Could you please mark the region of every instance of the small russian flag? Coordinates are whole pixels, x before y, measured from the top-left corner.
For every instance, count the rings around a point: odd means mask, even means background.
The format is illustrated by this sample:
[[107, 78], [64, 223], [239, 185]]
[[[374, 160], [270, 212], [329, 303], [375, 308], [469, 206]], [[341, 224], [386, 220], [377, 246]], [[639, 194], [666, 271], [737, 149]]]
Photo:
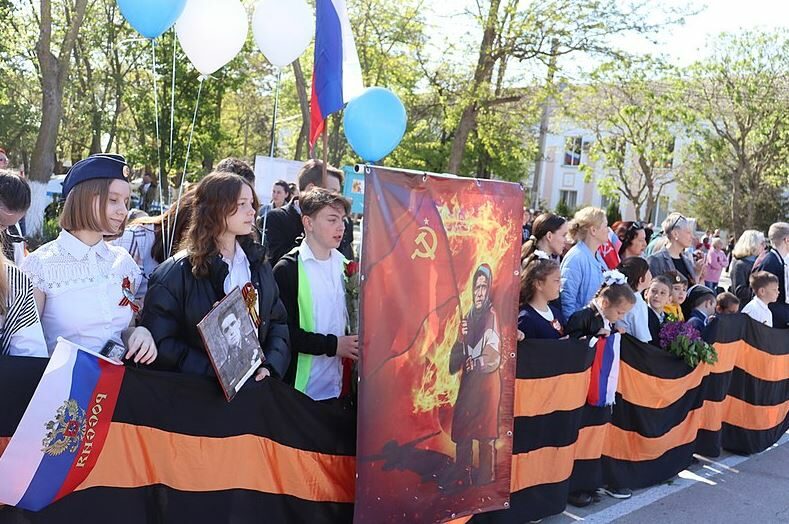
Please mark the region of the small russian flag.
[[364, 90], [362, 74], [345, 0], [317, 0], [315, 49], [310, 108], [310, 148], [313, 148], [324, 127], [325, 120], [329, 115], [342, 109], [346, 103]]
[[75, 490], [85, 479], [95, 464], [107, 435], [125, 371], [125, 367], [60, 338], [51, 358], [16, 431], [0, 459], [0, 503], [36, 512]]
[[597, 338], [590, 347], [595, 351], [595, 356], [591, 370], [591, 379], [586, 402], [591, 406], [600, 407], [614, 405], [620, 366], [620, 358], [621, 336], [618, 332], [609, 336]]

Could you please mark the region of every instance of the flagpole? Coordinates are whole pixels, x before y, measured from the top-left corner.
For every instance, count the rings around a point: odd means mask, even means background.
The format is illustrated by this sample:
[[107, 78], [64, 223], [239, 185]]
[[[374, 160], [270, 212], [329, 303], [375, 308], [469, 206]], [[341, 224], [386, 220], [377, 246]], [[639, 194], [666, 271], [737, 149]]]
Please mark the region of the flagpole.
[[324, 122], [324, 128], [322, 133], [323, 149], [323, 158], [322, 181], [322, 185], [325, 189], [328, 185], [328, 174], [327, 170], [328, 162], [328, 133], [327, 131], [330, 114]]

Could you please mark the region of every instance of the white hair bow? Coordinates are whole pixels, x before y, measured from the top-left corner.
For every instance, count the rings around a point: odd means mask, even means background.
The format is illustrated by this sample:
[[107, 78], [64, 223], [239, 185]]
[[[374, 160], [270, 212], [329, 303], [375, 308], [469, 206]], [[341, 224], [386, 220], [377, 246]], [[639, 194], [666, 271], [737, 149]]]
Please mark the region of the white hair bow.
[[604, 272], [603, 277], [605, 285], [610, 286], [615, 284], [622, 285], [627, 284], [627, 280], [626, 276], [617, 270], [612, 270]]
[[541, 250], [537, 250], [534, 252], [534, 256], [539, 259], [546, 260], [550, 260], [550, 256], [545, 252]]

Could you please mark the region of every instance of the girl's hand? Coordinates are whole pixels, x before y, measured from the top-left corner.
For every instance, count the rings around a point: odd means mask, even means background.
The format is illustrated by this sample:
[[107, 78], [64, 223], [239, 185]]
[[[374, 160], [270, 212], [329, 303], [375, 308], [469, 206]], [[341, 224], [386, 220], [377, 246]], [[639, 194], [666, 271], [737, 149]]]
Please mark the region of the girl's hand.
[[150, 332], [144, 327], [135, 327], [129, 336], [127, 344], [128, 349], [125, 358], [127, 360], [133, 359], [134, 363], [149, 364], [153, 363], [157, 356], [158, 352], [153, 338]]
[[256, 373], [255, 377], [255, 381], [259, 382], [260, 381], [261, 381], [265, 378], [270, 376], [270, 370], [264, 367], [261, 367]]
[[609, 329], [608, 329], [602, 328], [604, 329], [599, 330], [597, 334], [597, 336], [609, 336], [611, 332]]
[[525, 335], [522, 331], [518, 330], [517, 331], [517, 341], [519, 342], [524, 340], [525, 339]]

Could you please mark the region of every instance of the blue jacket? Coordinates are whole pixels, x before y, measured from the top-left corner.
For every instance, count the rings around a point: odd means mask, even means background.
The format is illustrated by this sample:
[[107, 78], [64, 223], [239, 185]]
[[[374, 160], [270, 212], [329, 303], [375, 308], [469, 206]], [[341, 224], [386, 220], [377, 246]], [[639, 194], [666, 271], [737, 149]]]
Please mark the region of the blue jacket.
[[598, 251], [593, 253], [583, 241], [579, 241], [576, 245], [571, 248], [564, 258], [561, 264], [561, 303], [563, 318], [568, 319], [577, 311], [588, 305], [603, 283], [603, 273], [608, 269]]
[[695, 308], [691, 313], [690, 317], [687, 321], [687, 323], [699, 331], [699, 333], [703, 333], [708, 320], [702, 312]]

